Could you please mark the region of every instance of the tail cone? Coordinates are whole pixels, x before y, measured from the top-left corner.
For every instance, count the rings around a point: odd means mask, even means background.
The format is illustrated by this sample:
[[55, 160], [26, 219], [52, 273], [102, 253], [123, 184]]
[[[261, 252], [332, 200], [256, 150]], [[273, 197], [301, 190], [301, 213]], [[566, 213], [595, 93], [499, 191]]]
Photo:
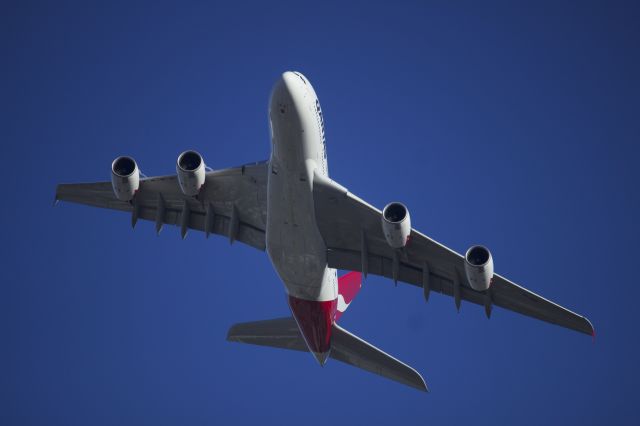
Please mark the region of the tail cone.
[[315, 358], [319, 363], [323, 367], [329, 357], [330, 351], [322, 352], [314, 352], [316, 351], [312, 352], [312, 353]]

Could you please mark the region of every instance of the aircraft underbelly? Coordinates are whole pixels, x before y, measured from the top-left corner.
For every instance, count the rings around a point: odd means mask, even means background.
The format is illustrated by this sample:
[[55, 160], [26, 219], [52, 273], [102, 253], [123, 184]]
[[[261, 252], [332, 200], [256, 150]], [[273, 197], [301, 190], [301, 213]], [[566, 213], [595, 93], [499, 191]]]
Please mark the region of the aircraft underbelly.
[[282, 170], [276, 175], [270, 174], [268, 190], [267, 245], [267, 251], [275, 269], [285, 285], [289, 294], [295, 297], [310, 300], [333, 300], [338, 296], [329, 284], [335, 272], [327, 268], [326, 255], [326, 247], [315, 222], [315, 215], [312, 195], [308, 182], [300, 181], [297, 174]]
[[309, 94], [303, 91], [292, 93], [290, 88], [283, 81], [280, 86], [276, 85], [272, 97], [270, 109], [270, 120], [272, 132], [272, 154], [270, 159], [267, 198], [267, 225], [266, 240], [267, 252], [276, 271], [284, 283], [289, 295], [296, 298], [314, 301], [325, 301], [337, 299], [337, 282], [335, 270], [327, 268], [326, 247], [316, 223], [312, 187], [314, 171], [323, 167], [317, 163], [318, 156], [322, 157], [322, 143], [314, 113], [315, 109], [307, 108], [307, 104], [312, 105]]

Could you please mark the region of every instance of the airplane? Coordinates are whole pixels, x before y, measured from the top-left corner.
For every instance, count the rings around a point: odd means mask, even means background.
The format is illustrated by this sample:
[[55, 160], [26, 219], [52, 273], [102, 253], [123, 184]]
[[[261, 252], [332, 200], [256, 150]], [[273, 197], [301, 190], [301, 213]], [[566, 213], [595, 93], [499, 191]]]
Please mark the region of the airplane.
[[[154, 221], [156, 233], [160, 232], [164, 224], [179, 225], [183, 240], [189, 229], [203, 231], [206, 237], [217, 234], [266, 252], [286, 291], [291, 315], [283, 318], [236, 324], [229, 329], [227, 340], [237, 342], [310, 352], [321, 366], [332, 358], [428, 393], [426, 382], [416, 370], [342, 328], [339, 320], [362, 287], [363, 277], [374, 274], [421, 288], [424, 299], [428, 300], [432, 291], [452, 297], [458, 310], [463, 300], [482, 306], [488, 319], [496, 306], [593, 336], [594, 328], [588, 319], [542, 297], [495, 273], [492, 255], [485, 246], [471, 246], [463, 256], [412, 228], [409, 209], [401, 202], [391, 202], [380, 211], [329, 177], [323, 114], [316, 93], [308, 79], [297, 71], [282, 73], [271, 91], [269, 109], [271, 152], [269, 160], [220, 170], [209, 169], [198, 152], [189, 149], [178, 156], [174, 176], [144, 177], [133, 157], [121, 156], [112, 161], [110, 182], [58, 184], [55, 199], [130, 213], [132, 227], [141, 219]], [[351, 271], [338, 279], [337, 270]]]

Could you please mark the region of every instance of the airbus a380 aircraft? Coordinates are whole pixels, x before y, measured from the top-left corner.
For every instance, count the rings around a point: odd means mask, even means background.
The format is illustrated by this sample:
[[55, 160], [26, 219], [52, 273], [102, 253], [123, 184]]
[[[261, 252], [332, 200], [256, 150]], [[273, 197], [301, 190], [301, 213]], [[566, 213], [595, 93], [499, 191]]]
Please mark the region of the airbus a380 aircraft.
[[[453, 297], [457, 310], [463, 300], [483, 306], [488, 318], [494, 305], [590, 335], [595, 331], [587, 319], [531, 292], [495, 273], [491, 253], [483, 246], [471, 246], [463, 257], [412, 228], [408, 208], [399, 202], [391, 202], [381, 212], [329, 178], [322, 111], [313, 87], [299, 72], [285, 72], [272, 89], [269, 110], [272, 149], [270, 160], [217, 171], [208, 170], [201, 155], [194, 151], [185, 151], [177, 158], [176, 175], [142, 178], [136, 163], [131, 157], [117, 157], [112, 164], [111, 182], [63, 184], [57, 186], [56, 199], [129, 212], [134, 227], [139, 218], [154, 221], [157, 233], [165, 223], [179, 225], [183, 239], [189, 229], [219, 234], [267, 252], [276, 271], [285, 285], [291, 317], [233, 325], [229, 331], [227, 340], [310, 352], [322, 366], [330, 357], [425, 391], [427, 386], [420, 374], [410, 367], [340, 327], [337, 322], [361, 288], [361, 275], [376, 274], [422, 288], [425, 300], [434, 291]], [[336, 269], [352, 271], [338, 279]]]

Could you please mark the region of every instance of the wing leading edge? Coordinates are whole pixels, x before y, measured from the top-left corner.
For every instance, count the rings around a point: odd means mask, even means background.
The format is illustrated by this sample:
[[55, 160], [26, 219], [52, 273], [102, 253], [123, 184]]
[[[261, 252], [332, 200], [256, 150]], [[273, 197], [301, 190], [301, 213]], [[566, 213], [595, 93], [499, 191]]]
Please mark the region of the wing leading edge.
[[452, 296], [458, 309], [462, 299], [485, 307], [486, 316], [490, 316], [493, 306], [499, 306], [512, 311], [590, 335], [594, 335], [594, 329], [588, 319], [546, 299], [495, 273], [489, 291], [475, 291], [464, 280], [464, 257], [414, 229], [410, 230], [410, 244], [400, 251], [394, 251], [387, 243], [381, 229], [381, 211], [352, 194], [347, 189], [324, 177], [316, 175], [314, 181], [314, 196], [317, 224], [328, 248], [327, 261], [331, 268], [359, 271], [382, 276], [423, 288], [424, 298], [428, 299], [431, 291]]

